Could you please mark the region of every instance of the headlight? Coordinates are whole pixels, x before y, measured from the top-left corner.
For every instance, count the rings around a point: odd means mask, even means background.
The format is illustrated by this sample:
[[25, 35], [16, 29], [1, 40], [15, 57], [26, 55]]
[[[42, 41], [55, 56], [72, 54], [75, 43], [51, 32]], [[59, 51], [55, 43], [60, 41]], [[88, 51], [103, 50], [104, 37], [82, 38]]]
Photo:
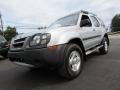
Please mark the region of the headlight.
[[48, 33], [44, 33], [46, 34], [37, 34], [33, 36], [30, 42], [30, 46], [35, 46], [47, 44], [49, 43], [51, 35]]
[[41, 37], [38, 33], [38, 35], [34, 35], [31, 40], [30, 42], [30, 46], [35, 46], [40, 44]]

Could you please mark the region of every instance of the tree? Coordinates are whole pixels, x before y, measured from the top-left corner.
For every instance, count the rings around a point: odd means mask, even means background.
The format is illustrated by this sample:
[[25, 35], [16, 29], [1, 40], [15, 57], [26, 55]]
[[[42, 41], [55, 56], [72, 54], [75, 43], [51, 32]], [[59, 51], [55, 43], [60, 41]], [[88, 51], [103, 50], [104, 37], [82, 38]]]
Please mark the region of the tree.
[[118, 14], [114, 16], [111, 23], [112, 31], [120, 31], [120, 14]]
[[9, 41], [15, 36], [19, 33], [16, 32], [16, 28], [14, 27], [12, 27], [8, 26], [6, 30], [4, 32], [4, 37]]

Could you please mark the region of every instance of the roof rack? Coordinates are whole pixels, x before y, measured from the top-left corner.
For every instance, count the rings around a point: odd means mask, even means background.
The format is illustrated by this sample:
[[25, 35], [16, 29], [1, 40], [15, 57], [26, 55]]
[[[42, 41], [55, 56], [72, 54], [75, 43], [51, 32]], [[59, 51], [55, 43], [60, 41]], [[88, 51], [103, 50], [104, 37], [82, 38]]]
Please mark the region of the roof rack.
[[90, 12], [83, 10], [82, 10], [80, 12], [87, 14]]
[[96, 16], [96, 15], [90, 12], [83, 10], [82, 10], [79, 12], [86, 14], [91, 14]]

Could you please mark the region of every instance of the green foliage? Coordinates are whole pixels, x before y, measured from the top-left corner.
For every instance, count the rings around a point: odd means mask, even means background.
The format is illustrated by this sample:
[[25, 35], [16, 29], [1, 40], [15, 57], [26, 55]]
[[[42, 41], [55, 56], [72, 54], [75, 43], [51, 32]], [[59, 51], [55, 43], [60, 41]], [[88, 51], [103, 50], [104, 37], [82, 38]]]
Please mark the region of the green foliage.
[[114, 16], [111, 23], [112, 31], [120, 31], [120, 14], [118, 14]]
[[14, 27], [12, 27], [8, 26], [6, 30], [4, 32], [4, 37], [9, 41], [15, 36], [19, 33], [16, 32], [16, 28]]

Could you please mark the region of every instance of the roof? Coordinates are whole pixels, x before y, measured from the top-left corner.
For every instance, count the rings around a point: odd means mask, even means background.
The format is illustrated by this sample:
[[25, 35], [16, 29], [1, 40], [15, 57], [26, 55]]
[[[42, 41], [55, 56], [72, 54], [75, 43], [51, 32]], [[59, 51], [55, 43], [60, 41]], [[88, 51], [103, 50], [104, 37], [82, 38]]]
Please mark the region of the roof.
[[[71, 13], [73, 14], [77, 14], [82, 13], [87, 14], [91, 14], [96, 16], [96, 15], [90, 12], [83, 10], [79, 10], [81, 11], [78, 11], [74, 13]], [[70, 14], [70, 15], [71, 15], [71, 14]]]

